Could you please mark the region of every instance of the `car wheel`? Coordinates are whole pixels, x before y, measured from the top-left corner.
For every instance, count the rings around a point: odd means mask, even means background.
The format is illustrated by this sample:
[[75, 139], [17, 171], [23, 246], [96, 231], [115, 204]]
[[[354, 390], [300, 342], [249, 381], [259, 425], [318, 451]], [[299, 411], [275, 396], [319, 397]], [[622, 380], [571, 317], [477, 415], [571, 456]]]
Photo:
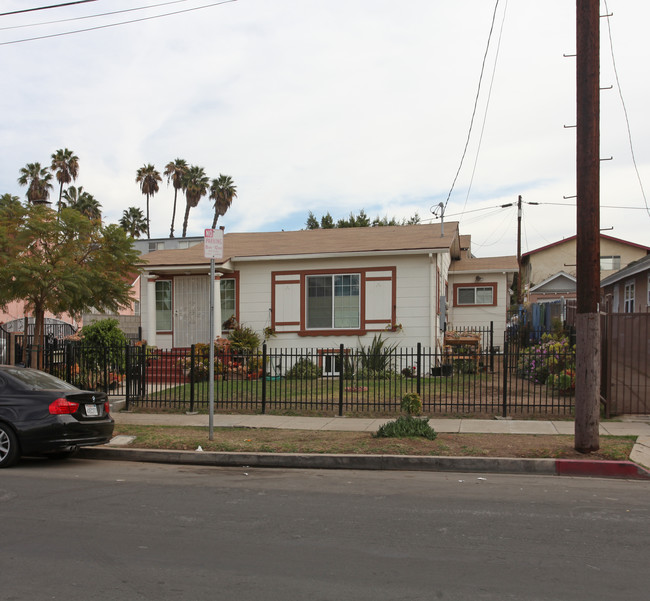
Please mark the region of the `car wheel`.
[[12, 429], [5, 424], [0, 423], [0, 468], [6, 468], [15, 464], [20, 456], [18, 440], [16, 435]]
[[65, 450], [58, 451], [46, 454], [46, 457], [53, 460], [64, 460], [72, 457], [77, 454], [79, 448], [75, 446], [69, 449]]

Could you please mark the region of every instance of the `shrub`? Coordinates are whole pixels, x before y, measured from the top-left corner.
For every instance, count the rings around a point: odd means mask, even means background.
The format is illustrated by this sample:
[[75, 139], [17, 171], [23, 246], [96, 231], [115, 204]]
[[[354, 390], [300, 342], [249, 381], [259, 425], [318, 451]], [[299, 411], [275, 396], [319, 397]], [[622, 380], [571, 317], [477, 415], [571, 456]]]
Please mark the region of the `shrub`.
[[83, 361], [86, 368], [93, 369], [109, 369], [124, 372], [124, 349], [129, 342], [121, 330], [117, 319], [104, 319], [82, 327], [81, 332], [83, 355]]
[[408, 438], [413, 437], [423, 437], [433, 441], [437, 437], [437, 433], [428, 423], [428, 418], [419, 418], [408, 415], [406, 416], [401, 416], [395, 420], [382, 425], [374, 436], [378, 438], [384, 437]]
[[416, 393], [407, 393], [402, 397], [401, 406], [401, 410], [410, 415], [420, 415], [422, 408], [422, 402], [420, 396]]
[[361, 345], [359, 352], [359, 357], [362, 369], [372, 370], [375, 372], [384, 372], [390, 370], [393, 352], [397, 346], [397, 343], [391, 345], [385, 340], [383, 340], [381, 334], [374, 336], [372, 342], [367, 348]]
[[543, 334], [540, 343], [530, 347], [522, 352], [517, 364], [517, 374], [536, 383], [544, 384], [552, 376], [561, 374], [564, 370], [574, 370], [575, 362], [575, 349], [566, 337], [558, 337], [552, 334]]
[[305, 358], [301, 358], [289, 369], [286, 375], [286, 378], [291, 379], [315, 379], [322, 376], [322, 369], [310, 360]]
[[260, 336], [250, 327], [238, 324], [230, 333], [228, 337], [230, 343], [230, 347], [234, 353], [249, 355], [259, 348], [261, 341]]

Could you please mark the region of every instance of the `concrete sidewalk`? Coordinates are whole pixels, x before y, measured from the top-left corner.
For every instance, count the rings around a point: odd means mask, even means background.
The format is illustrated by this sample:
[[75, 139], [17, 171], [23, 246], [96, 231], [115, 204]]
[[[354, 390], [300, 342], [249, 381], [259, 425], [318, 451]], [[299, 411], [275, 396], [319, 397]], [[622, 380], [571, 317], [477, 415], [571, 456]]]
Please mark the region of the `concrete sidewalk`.
[[[328, 456], [225, 453], [211, 453], [152, 451], [123, 448], [124, 440], [115, 440], [105, 447], [82, 449], [84, 456], [102, 458], [214, 465], [241, 465], [267, 467], [289, 467], [371, 469], [427, 469], [451, 471], [471, 471], [511, 473], [532, 473], [603, 476], [648, 479], [650, 475], [646, 470], [650, 469], [650, 419], [646, 416], [600, 423], [600, 435], [636, 436], [637, 440], [629, 461], [558, 460], [548, 459], [470, 458], [359, 456]], [[299, 417], [264, 415], [230, 415], [216, 414], [213, 423], [215, 428], [230, 427], [291, 429], [323, 431], [374, 432], [391, 418], [374, 419], [341, 417]], [[467, 433], [549, 435], [574, 435], [573, 421], [549, 421], [502, 419], [456, 419], [432, 418], [428, 423], [439, 433]], [[117, 424], [209, 427], [209, 415], [132, 413], [115, 411], [113, 416]]]

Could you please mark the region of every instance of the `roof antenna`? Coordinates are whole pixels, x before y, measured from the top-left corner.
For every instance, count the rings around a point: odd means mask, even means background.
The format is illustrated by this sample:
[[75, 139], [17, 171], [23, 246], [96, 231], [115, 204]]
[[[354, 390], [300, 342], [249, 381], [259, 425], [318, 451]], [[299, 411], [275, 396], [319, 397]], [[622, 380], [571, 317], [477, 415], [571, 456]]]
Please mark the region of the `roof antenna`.
[[[445, 207], [443, 202], [440, 202], [435, 209], [432, 206], [431, 211], [434, 216], [441, 219], [441, 237], [444, 237], [444, 211]], [[438, 211], [440, 211], [440, 216], [438, 216]]]

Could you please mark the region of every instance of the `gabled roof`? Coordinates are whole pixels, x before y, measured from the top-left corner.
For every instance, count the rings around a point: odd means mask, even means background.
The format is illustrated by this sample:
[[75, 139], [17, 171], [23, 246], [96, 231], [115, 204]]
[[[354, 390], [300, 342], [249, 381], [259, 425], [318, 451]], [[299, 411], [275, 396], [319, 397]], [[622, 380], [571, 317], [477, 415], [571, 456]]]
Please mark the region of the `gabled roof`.
[[[522, 254], [522, 259], [548, 249], [577, 239], [577, 234], [558, 241], [527, 252]], [[650, 253], [650, 247], [628, 241], [603, 234], [600, 234], [600, 238], [637, 248], [644, 250], [648, 253]]]
[[475, 273], [484, 272], [518, 272], [518, 266], [516, 256], [512, 255], [510, 256], [503, 256], [483, 258], [469, 258], [463, 257], [458, 260], [452, 261], [449, 269], [449, 273], [471, 272]]
[[[460, 253], [458, 230], [458, 222], [446, 222], [442, 237], [440, 224], [427, 224], [357, 228], [342, 228], [273, 232], [243, 233], [228, 233], [224, 235], [224, 258], [222, 262], [260, 258], [307, 258], [317, 256], [338, 256], [357, 253], [384, 252], [396, 253], [450, 251], [454, 257]], [[204, 255], [203, 242], [187, 249], [177, 250], [161, 250], [143, 255], [142, 259], [148, 267], [159, 266], [204, 265], [210, 262]]]
[[647, 255], [631, 263], [617, 272], [608, 276], [601, 281], [600, 286], [603, 287], [646, 271], [650, 271], [650, 255]]
[[[546, 288], [553, 292], [565, 291], [574, 292], [576, 289], [576, 277], [563, 271], [560, 271], [544, 280], [530, 289], [529, 292], [539, 292]], [[557, 285], [563, 280], [569, 284], [568, 286]]]

